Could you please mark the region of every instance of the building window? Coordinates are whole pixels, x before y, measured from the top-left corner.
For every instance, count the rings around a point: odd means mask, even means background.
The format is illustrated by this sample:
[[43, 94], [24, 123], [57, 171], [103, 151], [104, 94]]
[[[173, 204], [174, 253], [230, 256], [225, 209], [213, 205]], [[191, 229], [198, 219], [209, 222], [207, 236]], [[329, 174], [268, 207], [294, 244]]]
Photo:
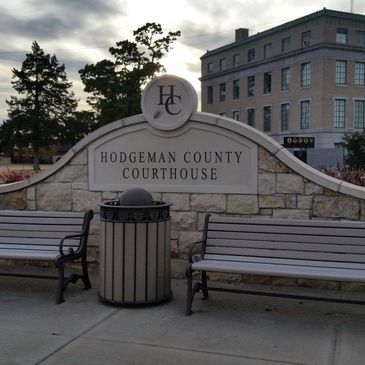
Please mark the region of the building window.
[[264, 132], [270, 132], [271, 130], [271, 106], [264, 106], [263, 111], [263, 128]]
[[240, 80], [233, 80], [232, 90], [233, 92], [233, 96], [232, 94], [233, 99], [239, 99], [240, 95]]
[[364, 129], [365, 127], [365, 100], [355, 100], [354, 103], [354, 128], [359, 129]]
[[249, 108], [251, 109], [247, 109], [247, 124], [250, 126], [254, 127], [255, 125], [255, 109], [253, 108]]
[[305, 87], [310, 86], [311, 82], [311, 64], [312, 63], [309, 62], [301, 64], [301, 87]]
[[300, 108], [300, 128], [303, 129], [307, 129], [309, 128], [310, 120], [310, 101], [308, 100], [303, 100], [305, 101], [301, 101]]
[[234, 54], [233, 57], [233, 67], [236, 67], [240, 65], [240, 54], [238, 53], [236, 54]]
[[346, 85], [347, 79], [347, 61], [339, 60], [337, 60], [336, 63], [336, 70], [335, 81], [337, 85]]
[[253, 48], [251, 49], [249, 49], [248, 52], [248, 62], [251, 62], [255, 60], [255, 49]]
[[336, 31], [336, 41], [337, 43], [341, 43], [346, 44], [347, 42], [347, 29], [343, 28], [337, 28]]
[[289, 90], [290, 86], [290, 68], [288, 67], [281, 69], [281, 89], [282, 91]]
[[224, 58], [222, 59], [220, 59], [219, 62], [219, 70], [222, 71], [226, 70], [226, 59]]
[[337, 128], [345, 128], [346, 116], [346, 99], [335, 99], [334, 104], [334, 127]]
[[282, 50], [282, 53], [285, 53], [289, 51], [290, 49], [290, 37], [288, 37], [283, 39], [282, 40], [281, 46]]
[[303, 48], [308, 47], [310, 46], [311, 42], [311, 31], [307, 31], [302, 33], [302, 46]]
[[233, 80], [233, 99], [239, 99], [240, 95], [240, 80]]
[[355, 85], [358, 86], [365, 86], [365, 63], [356, 62], [355, 65]]
[[213, 68], [213, 62], [209, 62], [207, 65], [207, 72], [208, 74], [212, 73], [214, 69]]
[[226, 85], [225, 83], [221, 83], [220, 85], [219, 83], [219, 100], [220, 102], [224, 102], [226, 98]]
[[250, 96], [254, 96], [255, 94], [255, 76], [249, 76], [248, 79], [248, 94], [249, 98]]
[[233, 110], [232, 115], [232, 119], [233, 119], [237, 121], [241, 120], [240, 119], [240, 111], [238, 110]]
[[290, 104], [288, 103], [284, 103], [286, 104], [281, 104], [281, 130], [284, 131], [285, 131], [289, 130], [289, 116]]
[[213, 102], [213, 86], [208, 86], [207, 89], [207, 104], [212, 104]]
[[264, 73], [264, 94], [267, 94], [271, 92], [271, 72], [268, 72]]
[[365, 46], [365, 31], [357, 31], [356, 33], [357, 41], [357, 45], [360, 46]]
[[268, 58], [272, 56], [272, 43], [268, 43], [270, 44], [265, 44], [264, 47], [264, 58]]

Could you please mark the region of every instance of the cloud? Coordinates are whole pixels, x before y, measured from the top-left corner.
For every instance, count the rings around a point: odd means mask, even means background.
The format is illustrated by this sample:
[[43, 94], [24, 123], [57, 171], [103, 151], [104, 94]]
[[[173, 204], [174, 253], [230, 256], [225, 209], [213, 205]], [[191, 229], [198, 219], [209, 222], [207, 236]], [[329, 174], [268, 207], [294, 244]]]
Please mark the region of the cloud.
[[[60, 13], [72, 15], [72, 18], [81, 18], [87, 15], [97, 15], [101, 17], [108, 16], [112, 16], [122, 11], [125, 7], [125, 1], [106, 0], [61, 0], [63, 1], [55, 0], [48, 0], [42, 3], [42, 8], [51, 11], [56, 11], [59, 15]], [[39, 7], [39, 0], [32, 0], [28, 2], [33, 8], [38, 9]]]
[[[0, 49], [0, 60], [5, 62], [1, 62], [6, 64], [7, 63], [12, 64], [23, 61], [25, 57], [25, 52], [9, 51], [1, 51]], [[30, 46], [29, 48], [29, 53], [30, 51]], [[12, 62], [7, 62], [10, 61]]]
[[22, 19], [14, 17], [7, 16], [4, 14], [0, 14], [0, 31], [3, 35], [7, 34], [30, 37], [34, 39], [38, 39], [42, 40], [57, 37], [64, 35], [70, 34], [71, 30], [67, 24], [57, 17], [51, 14], [48, 14], [40, 18], [34, 19]]
[[198, 49], [203, 51], [216, 48], [223, 45], [230, 43], [234, 41], [234, 32], [232, 29], [228, 30], [224, 30], [220, 28], [212, 28], [208, 26], [203, 26], [197, 25], [194, 23], [189, 21], [183, 23], [181, 27], [182, 36], [179, 40], [179, 42], [188, 47]]
[[200, 74], [201, 70], [201, 66], [200, 62], [198, 63], [187, 63], [186, 65], [188, 73], [189, 72], [193, 73], [201, 75]]
[[80, 42], [87, 45], [113, 45], [108, 43], [118, 41], [118, 29], [113, 22], [116, 16], [121, 16], [125, 15], [125, 2], [121, 0], [117, 1], [89, 0], [76, 1], [72, 0], [50, 0], [43, 2], [40, 8], [38, 0], [31, 0], [26, 3], [27, 9], [26, 15], [9, 9], [3, 9], [0, 13], [0, 34], [2, 34], [1, 47], [3, 50], [7, 45], [11, 50], [15, 47], [5, 39], [4, 35], [14, 38], [22, 39], [23, 43], [30, 40], [36, 40], [42, 42], [63, 42], [69, 39], [76, 39]]

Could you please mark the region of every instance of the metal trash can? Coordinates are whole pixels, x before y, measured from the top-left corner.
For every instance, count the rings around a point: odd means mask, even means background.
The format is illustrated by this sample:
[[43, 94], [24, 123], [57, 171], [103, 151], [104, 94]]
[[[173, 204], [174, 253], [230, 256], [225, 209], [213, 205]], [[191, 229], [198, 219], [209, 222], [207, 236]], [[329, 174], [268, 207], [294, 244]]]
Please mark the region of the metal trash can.
[[162, 202], [153, 201], [152, 196], [145, 189], [133, 188], [124, 192], [118, 200], [108, 201], [100, 204], [101, 233], [100, 250], [100, 287], [99, 298], [105, 302], [117, 304], [145, 304], [161, 302], [170, 298], [172, 294], [171, 290], [170, 269], [170, 205]]

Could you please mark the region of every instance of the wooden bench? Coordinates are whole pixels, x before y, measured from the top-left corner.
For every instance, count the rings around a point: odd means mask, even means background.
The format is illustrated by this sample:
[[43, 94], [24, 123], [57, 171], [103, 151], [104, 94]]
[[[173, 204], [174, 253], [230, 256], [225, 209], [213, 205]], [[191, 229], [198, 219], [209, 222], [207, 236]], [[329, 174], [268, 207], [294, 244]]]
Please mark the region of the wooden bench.
[[[293, 220], [287, 219], [283, 220], [256, 218], [211, 217], [208, 213], [206, 217], [203, 239], [198, 243], [202, 244], [201, 256], [197, 261], [193, 261], [194, 251], [194, 245], [190, 246], [189, 253], [189, 262], [186, 269], [186, 276], [188, 280], [186, 315], [190, 315], [192, 311], [192, 303], [195, 294], [202, 290], [204, 300], [208, 298], [208, 290], [227, 290], [223, 288], [212, 288], [207, 286], [207, 272], [213, 272], [247, 274], [315, 279], [322, 280], [360, 282], [365, 282], [365, 222], [343, 221]], [[355, 303], [365, 303], [362, 301], [341, 299], [337, 298], [313, 297], [283, 294], [277, 293], [276, 296]], [[201, 280], [193, 285], [193, 272], [201, 272]], [[269, 293], [255, 292], [244, 290], [233, 290], [240, 292], [264, 295], [273, 295]]]
[[[58, 304], [64, 301], [63, 294], [66, 287], [70, 282], [74, 283], [79, 279], [81, 279], [86, 289], [91, 288], [87, 267], [86, 252], [90, 222], [93, 217], [93, 211], [89, 210], [84, 213], [72, 212], [11, 211], [0, 211], [0, 259], [21, 260], [53, 261], [58, 271], [58, 276], [31, 275], [5, 272], [0, 274], [4, 276], [17, 276], [39, 278], [54, 278], [58, 279], [58, 285], [56, 303]], [[69, 277], [65, 277], [65, 263], [76, 260], [81, 260], [82, 275], [72, 273]]]

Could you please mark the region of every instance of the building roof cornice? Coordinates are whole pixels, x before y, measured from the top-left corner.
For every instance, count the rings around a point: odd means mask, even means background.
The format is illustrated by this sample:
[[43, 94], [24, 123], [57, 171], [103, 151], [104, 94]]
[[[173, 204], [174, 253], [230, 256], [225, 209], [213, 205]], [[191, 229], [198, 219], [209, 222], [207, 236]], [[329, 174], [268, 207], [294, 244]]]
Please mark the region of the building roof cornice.
[[199, 78], [200, 81], [204, 81], [232, 73], [232, 71], [237, 72], [243, 71], [247, 69], [252, 69], [259, 66], [273, 62], [276, 62], [282, 59], [287, 59], [287, 58], [296, 56], [303, 53], [310, 53], [325, 49], [338, 50], [350, 52], [360, 52], [365, 54], [365, 47], [360, 47], [345, 45], [341, 45], [337, 43], [318, 43], [306, 48], [302, 48], [268, 58], [263, 59], [255, 62], [252, 62], [239, 66], [222, 71], [207, 74]]
[[211, 51], [207, 51], [201, 58], [202, 60], [206, 58], [214, 55], [219, 54], [228, 50], [234, 48], [256, 41], [260, 39], [295, 26], [303, 24], [314, 20], [323, 17], [337, 18], [350, 20], [353, 21], [365, 22], [365, 15], [332, 10], [324, 8], [318, 11], [285, 23], [281, 25], [269, 29], [246, 38], [215, 49]]

